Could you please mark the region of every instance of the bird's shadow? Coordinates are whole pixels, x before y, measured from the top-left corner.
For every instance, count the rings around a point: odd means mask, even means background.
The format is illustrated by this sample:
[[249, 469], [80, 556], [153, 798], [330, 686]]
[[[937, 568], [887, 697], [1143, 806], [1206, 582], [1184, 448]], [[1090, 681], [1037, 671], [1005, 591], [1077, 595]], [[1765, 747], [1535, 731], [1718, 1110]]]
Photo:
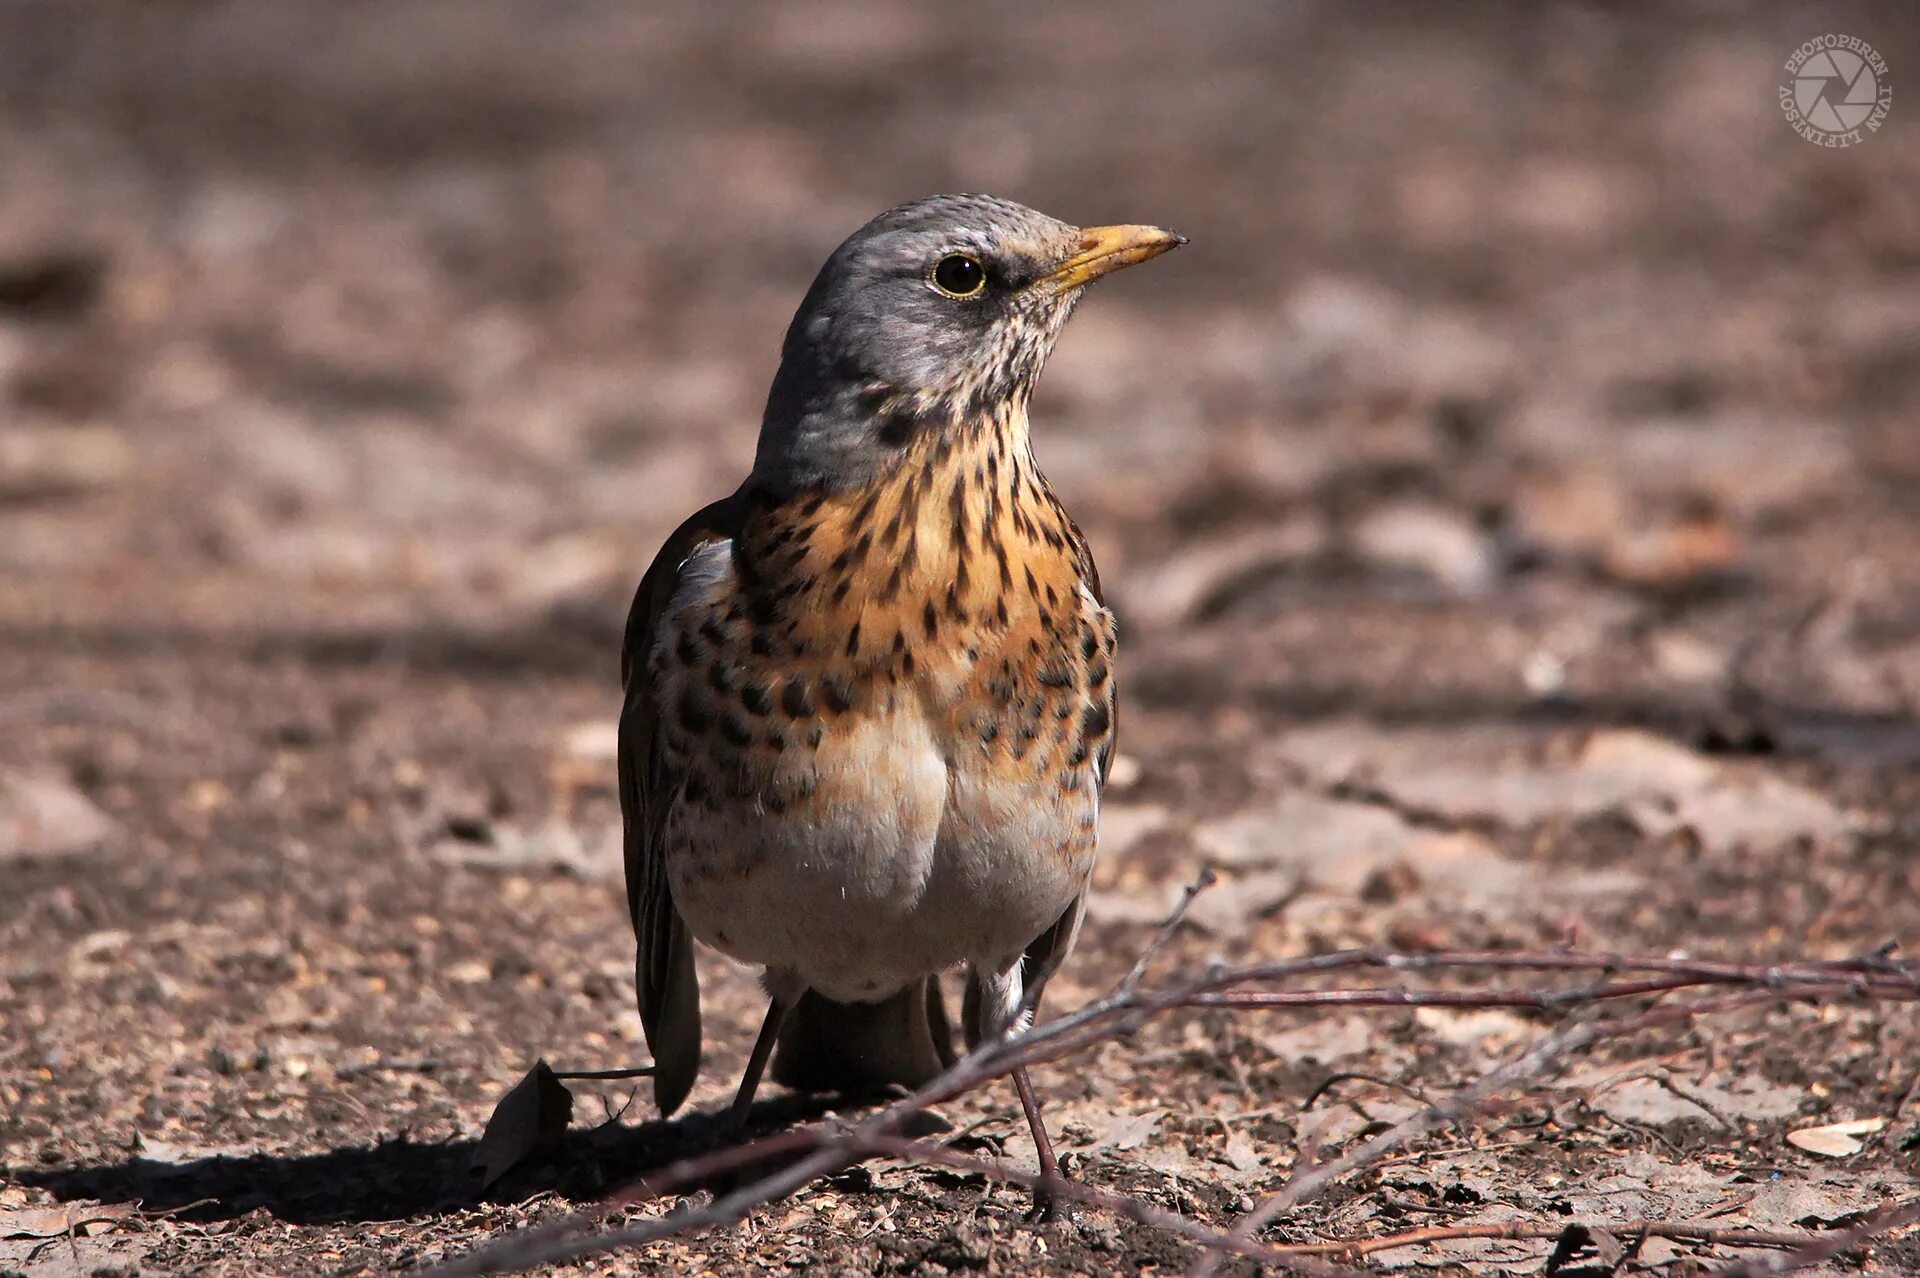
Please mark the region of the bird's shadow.
[[[472, 1165], [478, 1141], [419, 1142], [403, 1135], [368, 1145], [343, 1146], [314, 1154], [218, 1156], [170, 1163], [142, 1156], [86, 1166], [0, 1169], [0, 1179], [46, 1189], [63, 1201], [138, 1202], [145, 1211], [201, 1223], [227, 1220], [262, 1211], [288, 1223], [308, 1225], [392, 1220], [453, 1212], [484, 1202], [518, 1202], [549, 1192], [574, 1202], [590, 1202], [678, 1161], [710, 1152], [738, 1140], [721, 1112], [628, 1126], [610, 1121], [595, 1127], [571, 1129], [554, 1151], [512, 1171], [488, 1188]], [[816, 1118], [835, 1108], [834, 1098], [790, 1095], [755, 1105], [749, 1136]]]

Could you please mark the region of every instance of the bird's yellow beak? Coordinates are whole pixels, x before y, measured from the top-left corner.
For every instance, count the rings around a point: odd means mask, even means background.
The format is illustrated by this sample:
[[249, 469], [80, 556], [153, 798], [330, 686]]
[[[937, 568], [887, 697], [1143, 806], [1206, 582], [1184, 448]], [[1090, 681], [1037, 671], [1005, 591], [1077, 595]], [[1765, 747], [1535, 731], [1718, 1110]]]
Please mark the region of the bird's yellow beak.
[[1037, 281], [1059, 290], [1076, 288], [1118, 270], [1149, 260], [1188, 242], [1186, 238], [1157, 227], [1141, 225], [1116, 225], [1083, 229], [1077, 251]]

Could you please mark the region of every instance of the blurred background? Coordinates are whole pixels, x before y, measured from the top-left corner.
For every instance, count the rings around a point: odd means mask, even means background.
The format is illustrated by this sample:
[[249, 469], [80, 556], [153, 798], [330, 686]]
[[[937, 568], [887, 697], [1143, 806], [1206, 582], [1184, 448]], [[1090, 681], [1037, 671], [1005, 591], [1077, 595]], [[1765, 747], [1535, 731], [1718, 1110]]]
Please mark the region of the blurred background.
[[[1810, 32], [1857, 27], [1900, 70], [1918, 24], [1906, 7], [1680, 5], [1381, 8], [1361, 18], [1334, 4], [996, 7], [943, 14], [902, 5], [633, 7], [430, 0], [396, 7], [291, 4], [9, 5], [0, 10], [1, 566], [15, 623], [292, 634], [543, 629], [559, 607], [611, 634], [631, 581], [682, 514], [744, 473], [783, 326], [826, 251], [878, 209], [940, 189], [989, 190], [1083, 223], [1156, 220], [1192, 236], [1191, 252], [1103, 290], [1066, 339], [1037, 406], [1040, 457], [1101, 550], [1131, 632], [1199, 615], [1280, 622], [1409, 597], [1482, 634], [1577, 587], [1602, 588], [1567, 614], [1575, 633], [1514, 638], [1566, 666], [1622, 653], [1594, 639], [1646, 595], [1743, 580], [1842, 593], [1887, 625], [1912, 624], [1911, 557], [1867, 554], [1876, 535], [1900, 536], [1919, 469], [1920, 159], [1898, 111], [1871, 144], [1827, 152], [1793, 135], [1774, 98], [1784, 59]], [[1398, 668], [1348, 644], [1319, 681], [1376, 684]], [[1515, 678], [1528, 655], [1473, 643], [1480, 682]], [[1738, 599], [1741, 616], [1804, 601], [1778, 590]]]
[[[669, 529], [745, 475], [783, 326], [825, 254], [877, 210], [937, 190], [988, 190], [1078, 223], [1158, 222], [1191, 236], [1189, 249], [1103, 286], [1072, 322], [1034, 403], [1038, 457], [1093, 542], [1123, 627], [1127, 756], [1081, 982], [1096, 988], [1202, 859], [1241, 867], [1207, 942], [1242, 954], [1353, 940], [1528, 941], [1579, 929], [1623, 946], [1870, 944], [1914, 925], [1920, 651], [1920, 9], [1898, 3], [1359, 6], [1332, 4], [639, 5], [521, 1], [0, 3], [0, 876], [0, 1065], [64, 1081], [0, 1114], [8, 1159], [107, 1160], [131, 1124], [188, 1149], [322, 1146], [390, 1132], [471, 1133], [513, 1063], [563, 1042], [583, 1066], [637, 1053], [610, 781], [618, 632], [632, 587]], [[1792, 50], [1830, 30], [1874, 44], [1896, 91], [1887, 126], [1850, 149], [1822, 149], [1794, 135], [1777, 100]], [[1579, 867], [1616, 873], [1604, 905], [1487, 894], [1515, 864], [1553, 881]], [[717, 1071], [738, 1062], [752, 991], [720, 976]], [[397, 1056], [441, 1060], [440, 1073], [359, 1076], [351, 1106], [325, 1084]], [[1354, 786], [1412, 823], [1352, 825]], [[1475, 844], [1413, 850], [1435, 821]]]

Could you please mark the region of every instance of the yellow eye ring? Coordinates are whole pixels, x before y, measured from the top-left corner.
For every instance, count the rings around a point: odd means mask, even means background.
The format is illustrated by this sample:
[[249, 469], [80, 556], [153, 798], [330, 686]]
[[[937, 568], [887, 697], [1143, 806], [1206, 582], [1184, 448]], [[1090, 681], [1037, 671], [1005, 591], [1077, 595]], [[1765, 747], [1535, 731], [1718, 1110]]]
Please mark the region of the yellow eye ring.
[[986, 271], [977, 259], [966, 254], [954, 253], [942, 257], [934, 266], [929, 277], [934, 288], [951, 298], [964, 299], [979, 295], [986, 287]]

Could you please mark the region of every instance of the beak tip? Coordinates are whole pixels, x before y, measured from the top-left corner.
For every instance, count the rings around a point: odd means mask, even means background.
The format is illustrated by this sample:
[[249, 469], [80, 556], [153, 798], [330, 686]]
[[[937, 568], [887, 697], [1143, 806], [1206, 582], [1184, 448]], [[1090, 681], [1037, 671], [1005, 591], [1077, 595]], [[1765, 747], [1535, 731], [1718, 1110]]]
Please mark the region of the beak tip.
[[1059, 289], [1077, 288], [1118, 270], [1150, 260], [1189, 242], [1186, 237], [1157, 226], [1127, 224], [1086, 228], [1080, 232], [1075, 253], [1042, 277]]

